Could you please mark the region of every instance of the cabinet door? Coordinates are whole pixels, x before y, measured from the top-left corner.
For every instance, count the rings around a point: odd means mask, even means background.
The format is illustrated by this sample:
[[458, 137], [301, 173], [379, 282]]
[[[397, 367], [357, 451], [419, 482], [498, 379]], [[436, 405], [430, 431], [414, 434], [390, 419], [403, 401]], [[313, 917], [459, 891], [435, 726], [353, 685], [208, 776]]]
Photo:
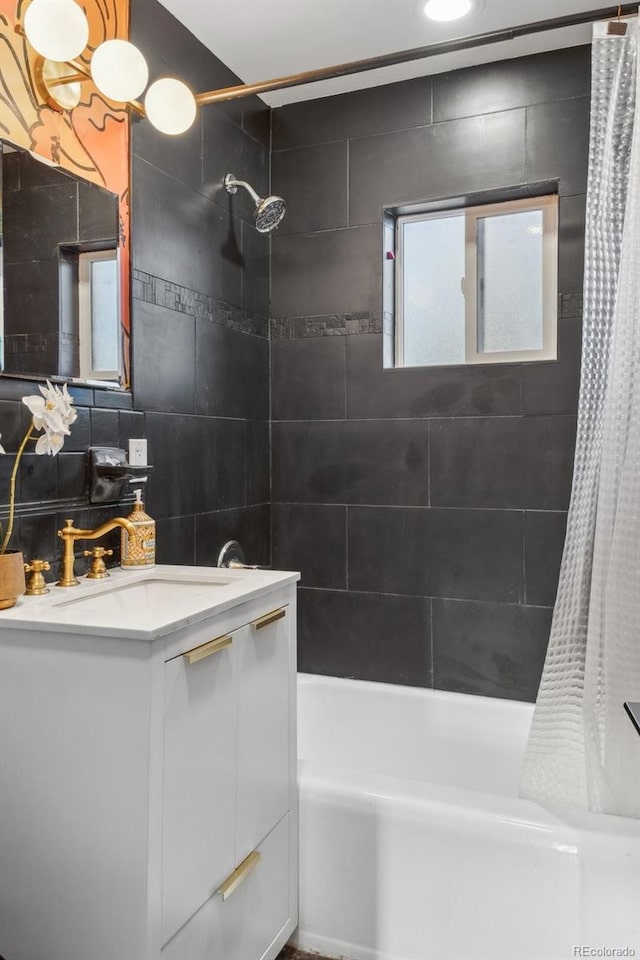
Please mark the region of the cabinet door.
[[214, 638], [195, 650], [166, 662], [165, 667], [164, 783], [162, 846], [162, 942], [166, 943], [211, 895], [236, 864], [234, 835], [237, 743], [237, 695], [238, 631], [225, 638]]
[[288, 810], [290, 770], [290, 663], [289, 654], [290, 616], [288, 606], [271, 611], [248, 626], [239, 643], [239, 717], [237, 831], [236, 862], [240, 862], [256, 847]]

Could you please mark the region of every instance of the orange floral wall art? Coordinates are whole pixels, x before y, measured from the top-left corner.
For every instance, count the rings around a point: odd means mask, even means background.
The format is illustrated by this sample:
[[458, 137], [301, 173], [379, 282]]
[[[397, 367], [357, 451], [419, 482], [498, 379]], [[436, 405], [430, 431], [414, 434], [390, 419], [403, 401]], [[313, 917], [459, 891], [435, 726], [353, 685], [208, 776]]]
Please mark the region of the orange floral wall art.
[[[17, 29], [31, 0], [0, 0], [0, 137], [37, 154], [66, 170], [106, 188], [119, 196], [122, 309], [121, 313], [124, 339], [125, 381], [129, 381], [128, 345], [130, 332], [129, 307], [129, 116], [126, 108], [109, 100], [100, 93], [90, 80], [83, 82], [80, 102], [72, 110], [59, 112], [43, 104], [37, 93], [34, 77], [37, 54]], [[129, 0], [80, 0], [79, 5], [86, 14], [90, 29], [88, 46], [79, 59], [88, 67], [93, 52], [105, 39], [128, 39]]]

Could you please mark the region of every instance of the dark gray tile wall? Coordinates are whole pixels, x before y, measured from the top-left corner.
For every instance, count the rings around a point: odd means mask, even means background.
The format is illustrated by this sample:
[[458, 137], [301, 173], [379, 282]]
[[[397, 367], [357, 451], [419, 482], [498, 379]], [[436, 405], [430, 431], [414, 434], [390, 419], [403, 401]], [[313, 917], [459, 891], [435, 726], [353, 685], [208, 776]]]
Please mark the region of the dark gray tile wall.
[[[147, 123], [133, 124], [133, 396], [79, 387], [73, 391], [80, 416], [62, 454], [55, 459], [27, 457], [18, 482], [19, 510], [14, 547], [54, 560], [57, 529], [70, 512], [79, 524], [93, 526], [122, 509], [88, 507], [85, 488], [85, 452], [90, 443], [126, 444], [131, 436], [147, 436], [156, 470], [148, 492], [149, 509], [157, 518], [160, 561], [213, 564], [224, 540], [237, 537], [255, 562], [273, 564], [301, 570], [299, 663], [302, 670], [534, 700], [544, 656], [563, 545], [578, 391], [589, 95], [589, 49], [576, 48], [303, 103], [268, 112], [256, 99], [208, 107], [185, 137], [164, 138]], [[458, 368], [388, 370], [382, 366], [381, 219], [383, 205], [541, 182], [557, 180], [560, 197], [560, 291], [559, 360], [554, 363]], [[137, 0], [132, 10], [132, 39], [146, 50], [154, 77], [171, 70], [200, 90], [235, 83], [233, 74], [189, 35], [156, 0]], [[289, 212], [271, 246], [251, 225], [251, 205], [241, 193], [230, 199], [220, 188], [225, 172], [248, 178], [261, 191], [268, 186], [272, 135], [273, 190], [287, 197]], [[27, 424], [21, 396], [34, 391], [34, 382], [1, 379], [0, 410], [4, 446], [15, 449]], [[1, 457], [0, 489], [6, 490], [11, 458]], [[270, 468], [269, 402], [273, 418], [273, 477]], [[268, 333], [271, 296], [271, 370]]]
[[[270, 562], [269, 328], [269, 239], [258, 235], [251, 224], [251, 203], [241, 192], [231, 199], [220, 186], [227, 171], [248, 179], [260, 191], [269, 186], [270, 111], [255, 100], [204, 109], [188, 135], [166, 138], [145, 122], [134, 122], [132, 129], [132, 395], [82, 388], [72, 390], [80, 417], [58, 458], [27, 456], [19, 478], [19, 515], [12, 547], [56, 562], [59, 553], [55, 533], [69, 515], [81, 526], [94, 527], [107, 517], [130, 512], [127, 503], [92, 509], [88, 504], [85, 483], [85, 454], [89, 444], [126, 445], [130, 437], [148, 437], [150, 462], [155, 466], [146, 495], [148, 510], [157, 520], [158, 559], [162, 562], [215, 564], [222, 544], [232, 538], [243, 541], [249, 560], [263, 564]], [[238, 83], [238, 79], [155, 0], [137, 0], [132, 6], [131, 38], [147, 54], [153, 78], [170, 72], [201, 90]], [[15, 451], [29, 419], [19, 398], [38, 389], [32, 381], [0, 378], [0, 425], [3, 446]], [[12, 457], [0, 457], [0, 499], [4, 500]]]
[[350, 147], [349, 208], [350, 225], [380, 222], [384, 206], [448, 197], [526, 182], [525, 128], [526, 124], [526, 109], [520, 109], [432, 124], [404, 132], [396, 132], [353, 141]]
[[[301, 570], [299, 663], [302, 670], [529, 700], [535, 699], [546, 648], [560, 564], [571, 481], [581, 342], [583, 246], [590, 89], [589, 49], [584, 46], [280, 108], [273, 112], [273, 190], [290, 200], [290, 213], [272, 242], [272, 322], [273, 564]], [[533, 184], [555, 180], [560, 197], [559, 361], [463, 368], [384, 369], [381, 288], [383, 206]]]
[[358, 676], [362, 679], [424, 686], [428, 684], [431, 668], [430, 642], [430, 601], [420, 598], [403, 598], [373, 594], [300, 588], [299, 593], [299, 653], [298, 668], [303, 671], [328, 675], [351, 676], [354, 661], [359, 664]]

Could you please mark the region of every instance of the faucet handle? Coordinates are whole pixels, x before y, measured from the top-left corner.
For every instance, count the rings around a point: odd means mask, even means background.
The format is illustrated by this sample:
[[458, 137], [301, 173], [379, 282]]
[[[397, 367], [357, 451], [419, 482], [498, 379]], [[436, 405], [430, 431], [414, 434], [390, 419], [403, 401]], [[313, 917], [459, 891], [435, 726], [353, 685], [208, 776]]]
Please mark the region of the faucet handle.
[[32, 574], [29, 580], [25, 595], [30, 596], [42, 595], [50, 592], [43, 577], [43, 571], [50, 571], [50, 566], [49, 562], [39, 559], [33, 559], [30, 564], [24, 563], [24, 572]]
[[98, 545], [90, 550], [85, 550], [83, 553], [84, 556], [92, 558], [91, 568], [87, 575], [87, 579], [101, 579], [109, 576], [103, 557], [113, 555], [113, 549], [106, 549]]
[[113, 549], [106, 549], [100, 546], [97, 546], [91, 549], [83, 551], [83, 556], [90, 556], [94, 558], [101, 558], [105, 556], [109, 556], [113, 555]]
[[65, 527], [62, 529], [57, 531], [57, 536], [62, 539], [65, 539], [65, 532], [73, 530], [73, 519], [67, 518], [65, 521]]

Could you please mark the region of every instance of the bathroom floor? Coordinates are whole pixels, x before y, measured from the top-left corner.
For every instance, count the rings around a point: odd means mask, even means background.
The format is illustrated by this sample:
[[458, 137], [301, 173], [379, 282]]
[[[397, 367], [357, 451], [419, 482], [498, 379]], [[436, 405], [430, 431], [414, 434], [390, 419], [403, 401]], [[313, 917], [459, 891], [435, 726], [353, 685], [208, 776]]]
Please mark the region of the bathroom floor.
[[287, 944], [275, 960], [330, 960], [316, 953], [308, 953], [297, 949], [290, 945]]

